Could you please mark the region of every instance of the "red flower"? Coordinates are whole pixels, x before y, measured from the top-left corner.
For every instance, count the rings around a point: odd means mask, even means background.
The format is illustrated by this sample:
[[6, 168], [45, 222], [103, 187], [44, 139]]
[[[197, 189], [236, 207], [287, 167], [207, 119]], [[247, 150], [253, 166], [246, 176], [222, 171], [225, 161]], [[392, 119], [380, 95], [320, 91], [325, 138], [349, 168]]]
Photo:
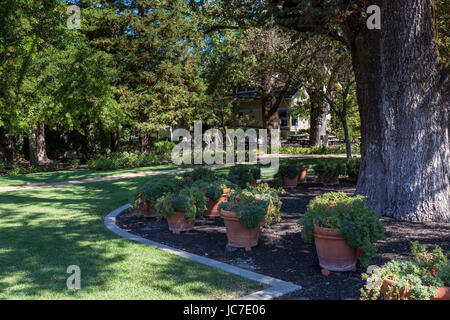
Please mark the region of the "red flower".
[[359, 258], [362, 254], [362, 252], [358, 251], [357, 250], [357, 255]]
[[315, 198], [314, 196], [313, 200], [317, 200], [316, 196]]
[[430, 272], [431, 275], [434, 276], [436, 271], [435, 269], [432, 269]]

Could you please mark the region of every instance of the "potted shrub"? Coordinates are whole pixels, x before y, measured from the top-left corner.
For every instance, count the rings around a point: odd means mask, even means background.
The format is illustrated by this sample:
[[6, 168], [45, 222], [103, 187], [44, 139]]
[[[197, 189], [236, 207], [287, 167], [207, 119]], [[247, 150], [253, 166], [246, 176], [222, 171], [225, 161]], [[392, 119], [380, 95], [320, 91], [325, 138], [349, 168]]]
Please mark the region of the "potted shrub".
[[150, 186], [146, 186], [137, 190], [132, 196], [130, 212], [134, 215], [138, 217], [142, 215], [146, 218], [153, 218], [159, 216], [158, 212], [155, 210], [154, 206], [156, 203], [157, 199], [166, 193], [175, 191], [176, 184], [169, 180], [162, 181], [157, 182]]
[[283, 182], [283, 187], [287, 188], [291, 188], [296, 187], [296, 186], [298, 182], [298, 177], [300, 173], [300, 169], [297, 163], [295, 162], [289, 161], [285, 161], [280, 164], [279, 171], [279, 173], [282, 178]]
[[214, 181], [220, 184], [223, 190], [223, 194], [225, 195], [231, 192], [232, 188], [237, 188], [238, 186], [229, 180], [228, 181], [228, 177], [225, 175], [220, 173], [216, 173], [215, 175], [215, 179]]
[[432, 251], [427, 250], [426, 246], [417, 242], [412, 242], [412, 258], [401, 260], [394, 260], [390, 261], [381, 268], [376, 268], [369, 274], [363, 274], [363, 278], [367, 283], [361, 291], [361, 299], [365, 300], [376, 299], [381, 296], [386, 300], [450, 300], [450, 263], [447, 257], [450, 254], [444, 254], [441, 248], [436, 245]]
[[332, 185], [339, 184], [339, 176], [345, 174], [346, 168], [344, 164], [340, 162], [332, 162], [330, 163], [319, 163], [314, 167], [314, 171], [320, 181], [325, 185]]
[[245, 188], [249, 185], [256, 185], [256, 180], [261, 178], [261, 172], [260, 168], [253, 168], [247, 165], [236, 165], [231, 168], [228, 176], [228, 180], [237, 186], [241, 188]]
[[360, 166], [360, 159], [356, 158], [352, 158], [347, 161], [346, 167], [346, 171], [349, 178], [352, 182], [356, 182], [358, 178]]
[[264, 223], [264, 219], [267, 212], [267, 205], [264, 201], [253, 198], [249, 199], [232, 191], [227, 197], [227, 202], [223, 202], [219, 206], [221, 216], [224, 220], [228, 242], [226, 246], [228, 248], [232, 247], [243, 248], [247, 251], [258, 244], [260, 231], [261, 227]]
[[261, 179], [261, 170], [262, 169], [253, 167], [253, 168], [250, 169], [250, 174], [252, 178], [251, 183], [249, 183], [253, 186], [256, 186], [257, 182], [257, 180]]
[[221, 203], [226, 201], [226, 194], [223, 192], [226, 191], [220, 183], [214, 182], [216, 183], [210, 183], [207, 188], [206, 193], [208, 200], [206, 207], [207, 208], [204, 214], [206, 218], [214, 219], [219, 216], [219, 210], [218, 208]]
[[385, 238], [385, 229], [379, 219], [379, 215], [370, 207], [366, 205], [365, 197], [360, 195], [354, 197], [350, 197], [341, 192], [330, 192], [311, 200], [307, 207], [306, 216], [297, 222], [302, 227], [302, 238], [307, 242], [311, 242], [314, 240], [319, 261], [323, 274], [328, 275], [330, 271], [356, 271], [356, 263], [358, 259], [362, 266], [367, 266], [376, 252], [375, 242]]
[[267, 206], [267, 212], [265, 218], [265, 227], [269, 227], [273, 224], [281, 221], [281, 216], [280, 212], [282, 204], [279, 194], [284, 194], [285, 190], [282, 188], [272, 188], [266, 183], [262, 183], [256, 186], [252, 186], [242, 191], [243, 195], [247, 194], [248, 198], [252, 198], [262, 200], [266, 202]]
[[204, 193], [197, 188], [193, 187], [186, 187], [178, 192], [177, 194], [171, 193], [167, 193], [158, 199], [155, 206], [160, 215], [157, 219], [166, 218], [171, 232], [178, 234], [182, 231], [186, 231], [191, 230], [194, 226], [196, 217], [203, 218], [203, 212], [206, 208], [207, 199]]

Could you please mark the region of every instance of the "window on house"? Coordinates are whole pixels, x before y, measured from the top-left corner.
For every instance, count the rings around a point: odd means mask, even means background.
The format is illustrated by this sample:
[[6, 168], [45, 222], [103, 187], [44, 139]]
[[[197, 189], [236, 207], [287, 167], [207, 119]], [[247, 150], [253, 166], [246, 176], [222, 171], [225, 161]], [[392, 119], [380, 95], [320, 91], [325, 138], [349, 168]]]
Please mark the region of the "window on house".
[[298, 118], [292, 118], [291, 125], [293, 126], [297, 126], [298, 124]]
[[287, 116], [287, 111], [279, 111], [279, 117], [282, 118], [286, 118]]

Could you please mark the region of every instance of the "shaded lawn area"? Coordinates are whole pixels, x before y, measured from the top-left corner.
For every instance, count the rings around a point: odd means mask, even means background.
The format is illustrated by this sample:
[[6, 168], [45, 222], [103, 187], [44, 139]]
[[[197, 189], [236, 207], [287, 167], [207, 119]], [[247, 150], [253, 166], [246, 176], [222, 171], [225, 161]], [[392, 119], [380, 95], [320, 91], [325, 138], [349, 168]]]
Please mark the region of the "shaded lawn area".
[[[118, 237], [105, 228], [103, 218], [112, 210], [128, 202], [130, 192], [140, 185], [159, 179], [167, 179], [169, 176], [156, 176], [52, 188], [48, 188], [0, 193], [0, 299], [231, 299], [263, 289], [263, 285], [216, 269], [201, 265], [154, 248]], [[69, 276], [66, 272], [68, 265], [78, 265], [81, 270], [81, 290], [73, 291], [66, 288], [66, 281]]]
[[131, 173], [136, 173], [148, 171], [162, 170], [166, 170], [178, 168], [179, 166], [171, 164], [164, 164], [166, 165], [150, 166], [127, 169], [105, 170], [93, 170], [83, 169], [35, 173], [25, 174], [14, 176], [0, 176], [0, 187], [19, 186], [26, 185], [27, 183], [32, 184], [36, 184], [58, 182], [72, 180], [80, 180], [90, 178], [110, 176]]

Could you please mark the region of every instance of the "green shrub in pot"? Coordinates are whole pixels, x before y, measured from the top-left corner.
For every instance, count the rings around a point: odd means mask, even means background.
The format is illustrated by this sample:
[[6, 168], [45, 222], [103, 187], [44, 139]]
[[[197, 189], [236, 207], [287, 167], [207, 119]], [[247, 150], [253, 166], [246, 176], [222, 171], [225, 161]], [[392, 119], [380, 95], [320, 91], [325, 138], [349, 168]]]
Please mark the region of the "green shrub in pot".
[[389, 299], [393, 298], [402, 299], [427, 300], [436, 295], [439, 288], [446, 287], [450, 287], [450, 263], [448, 259], [449, 253], [444, 253], [441, 247], [435, 245], [433, 250], [428, 250], [426, 246], [416, 241], [412, 243], [412, 258], [406, 259], [391, 260], [383, 266], [375, 269], [369, 274], [363, 274], [362, 277], [366, 282], [365, 286], [361, 289], [361, 300], [375, 300], [380, 296], [383, 283], [386, 279], [395, 282], [395, 286], [389, 286], [383, 294], [385, 298]]
[[170, 179], [166, 180], [162, 180], [155, 182], [150, 185], [146, 185], [140, 188], [133, 193], [130, 203], [131, 203], [133, 215], [140, 216], [143, 211], [147, 210], [148, 203], [149, 205], [154, 206], [159, 198], [166, 193], [175, 192], [180, 186], [175, 179]]
[[279, 175], [282, 177], [288, 177], [289, 179], [293, 179], [299, 175], [300, 173], [300, 168], [298, 163], [293, 161], [282, 161], [279, 167]]
[[[219, 210], [224, 210], [229, 211], [236, 212], [239, 220], [242, 224], [248, 228], [253, 228], [257, 226], [261, 220], [265, 218], [267, 213], [268, 204], [267, 202], [256, 197], [251, 193], [244, 190], [238, 190], [234, 189], [227, 196], [227, 202], [224, 202], [219, 205]], [[254, 209], [255, 207], [260, 209]]]
[[310, 201], [307, 207], [306, 216], [297, 222], [302, 228], [302, 238], [307, 242], [312, 242], [314, 239], [313, 231], [315, 226], [340, 230], [339, 235], [347, 240], [349, 245], [357, 248], [359, 253], [358, 258], [362, 266], [367, 266], [376, 253], [375, 241], [385, 239], [385, 228], [379, 219], [380, 217], [373, 209], [366, 204], [366, 197], [359, 195], [354, 197], [350, 197], [344, 193], [340, 192], [329, 192]]
[[247, 165], [237, 165], [231, 168], [227, 179], [236, 185], [241, 188], [243, 188], [256, 182], [257, 179], [260, 179], [261, 175], [261, 169], [252, 167]]
[[240, 222], [246, 227], [250, 229], [258, 227], [261, 221], [265, 218], [266, 214], [266, 212], [263, 207], [256, 205], [242, 205], [238, 207], [237, 212], [237, 216]]
[[262, 183], [256, 186], [251, 186], [242, 191], [245, 195], [246, 193], [250, 194], [252, 198], [256, 198], [264, 201], [267, 205], [267, 211], [265, 219], [265, 226], [269, 227], [273, 224], [281, 221], [281, 214], [280, 212], [282, 204], [279, 194], [285, 194], [285, 190], [282, 188], [278, 188], [278, 189], [270, 187], [267, 183]]
[[358, 178], [360, 167], [359, 168], [360, 163], [360, 159], [358, 158], [353, 158], [348, 160], [347, 159], [346, 168], [346, 172], [348, 176], [351, 181], [356, 182]]
[[318, 177], [320, 180], [325, 181], [329, 181], [339, 177], [341, 175], [345, 175], [346, 173], [346, 167], [343, 163], [339, 161], [340, 162], [321, 162], [315, 165], [314, 168], [314, 172]]
[[223, 192], [223, 188], [224, 189], [221, 184], [217, 182], [213, 182], [208, 185], [206, 192], [207, 197], [215, 202], [219, 201], [219, 200], [222, 196]]
[[193, 187], [187, 187], [182, 189], [177, 193], [167, 193], [160, 197], [156, 202], [155, 208], [160, 214], [159, 219], [167, 217], [167, 215], [173, 214], [176, 211], [184, 212], [188, 221], [192, 221], [198, 218], [203, 218], [203, 212], [206, 208], [206, 204], [207, 200], [205, 193], [197, 188]]

